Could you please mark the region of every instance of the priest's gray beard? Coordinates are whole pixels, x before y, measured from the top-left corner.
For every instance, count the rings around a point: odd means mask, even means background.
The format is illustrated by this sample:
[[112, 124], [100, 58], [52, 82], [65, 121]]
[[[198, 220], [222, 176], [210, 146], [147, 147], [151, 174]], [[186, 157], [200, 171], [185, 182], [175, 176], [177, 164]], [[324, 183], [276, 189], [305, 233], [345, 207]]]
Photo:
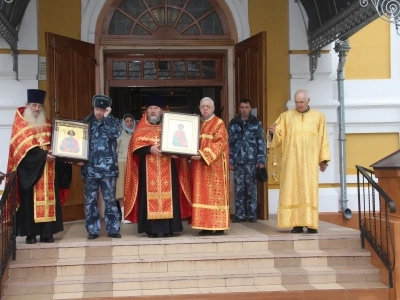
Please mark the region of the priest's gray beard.
[[161, 116], [148, 116], [148, 119], [151, 124], [156, 124], [160, 122]]
[[36, 116], [33, 112], [30, 108], [31, 107], [26, 107], [23, 114], [24, 119], [29, 123], [27, 124], [37, 127], [44, 127], [44, 126], [46, 123], [45, 111], [43, 110], [39, 111], [39, 112]]

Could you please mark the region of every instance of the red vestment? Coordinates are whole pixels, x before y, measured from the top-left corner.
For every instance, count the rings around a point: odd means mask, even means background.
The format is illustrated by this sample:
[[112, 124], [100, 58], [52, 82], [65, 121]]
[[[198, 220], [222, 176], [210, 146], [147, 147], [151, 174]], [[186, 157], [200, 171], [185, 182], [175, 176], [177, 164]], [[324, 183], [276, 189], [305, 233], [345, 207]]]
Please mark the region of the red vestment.
[[[42, 127], [37, 127], [30, 125], [23, 117], [23, 113], [26, 107], [19, 107], [16, 113], [12, 129], [9, 151], [9, 155], [7, 168], [7, 172], [16, 171], [23, 158], [27, 155], [28, 151], [36, 147], [46, 151], [50, 149], [51, 137], [52, 130], [50, 121], [46, 119], [46, 124]], [[55, 161], [46, 161], [42, 175], [33, 188], [34, 218], [36, 223], [43, 222], [56, 221], [55, 207], [56, 203], [54, 182], [55, 178]], [[17, 207], [19, 207], [19, 195], [17, 192]]]
[[[146, 187], [147, 205], [147, 219], [151, 220], [160, 219], [173, 219], [173, 204], [172, 181], [178, 180], [179, 197], [182, 219], [187, 218], [191, 216], [191, 205], [192, 189], [190, 171], [187, 158], [183, 158], [175, 159], [165, 155], [157, 156], [150, 153], [146, 155], [144, 165], [140, 165], [139, 156], [133, 152], [139, 149], [148, 146], [152, 146], [161, 142], [161, 124], [156, 125], [148, 123], [146, 113], [137, 125], [129, 144], [128, 150], [124, 194], [124, 218], [137, 224], [138, 220], [139, 185], [141, 180], [147, 181], [140, 183]], [[171, 177], [171, 160], [175, 160], [177, 168], [178, 178]], [[146, 178], [139, 178], [139, 168], [146, 168]]]
[[209, 119], [201, 122], [200, 147], [199, 152], [202, 158], [201, 160], [192, 160], [193, 186], [193, 200], [192, 227], [197, 229], [216, 230], [224, 230], [229, 228], [229, 153], [228, 134], [223, 121], [215, 115]]

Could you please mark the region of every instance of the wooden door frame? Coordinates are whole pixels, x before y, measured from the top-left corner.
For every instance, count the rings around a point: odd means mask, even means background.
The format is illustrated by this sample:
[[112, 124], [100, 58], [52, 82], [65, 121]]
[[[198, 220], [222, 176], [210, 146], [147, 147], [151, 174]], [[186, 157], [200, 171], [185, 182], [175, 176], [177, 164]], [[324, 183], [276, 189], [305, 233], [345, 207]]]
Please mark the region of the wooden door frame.
[[[267, 95], [266, 66], [267, 53], [266, 52], [266, 46], [267, 32], [261, 32], [235, 45], [235, 110], [237, 109], [242, 98], [246, 98], [250, 100], [253, 108], [257, 108], [258, 118], [262, 123], [265, 132], [266, 132], [267, 118], [266, 120], [267, 112], [266, 100]], [[257, 214], [260, 219], [269, 219], [268, 196], [268, 182], [265, 183], [259, 183], [257, 187], [258, 193], [258, 210]], [[244, 79], [242, 77], [244, 73]]]
[[[224, 77], [219, 85], [224, 91], [224, 98], [221, 98], [221, 108], [224, 107], [222, 114], [222, 118], [227, 126], [230, 119], [234, 116], [235, 110], [233, 101], [235, 93], [234, 80], [234, 66], [232, 62], [234, 61], [234, 46], [230, 45], [216, 46], [181, 46], [165, 46], [165, 45], [156, 47], [142, 46], [136, 46], [132, 52], [132, 47], [109, 45], [97, 46], [98, 52], [98, 62], [96, 66], [96, 78], [98, 75], [98, 80], [96, 80], [96, 90], [103, 94], [108, 94], [108, 91], [111, 86], [107, 77], [106, 58], [109, 52], [115, 54], [119, 52], [124, 53], [130, 52], [136, 54], [140, 53], [152, 55], [151, 53], [162, 53], [163, 51], [171, 53], [172, 50], [176, 53], [182, 52], [183, 55], [193, 50], [199, 52], [203, 51], [209, 54], [223, 54], [224, 69], [223, 73]], [[165, 87], [165, 82], [160, 81], [160, 87]], [[159, 85], [154, 85], [152, 86], [156, 87]]]

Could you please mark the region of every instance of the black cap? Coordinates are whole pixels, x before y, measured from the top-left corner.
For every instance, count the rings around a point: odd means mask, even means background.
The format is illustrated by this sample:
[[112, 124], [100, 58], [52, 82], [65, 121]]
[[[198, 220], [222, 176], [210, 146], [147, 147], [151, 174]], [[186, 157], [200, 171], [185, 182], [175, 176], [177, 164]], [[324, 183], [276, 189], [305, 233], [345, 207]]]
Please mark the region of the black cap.
[[105, 109], [108, 107], [111, 107], [112, 103], [112, 99], [109, 97], [105, 95], [94, 95], [92, 99], [92, 103], [93, 107], [95, 107]]
[[28, 89], [27, 92], [27, 102], [30, 103], [34, 103], [43, 104], [45, 99], [46, 93], [46, 91], [37, 89]]
[[157, 106], [161, 108], [163, 108], [165, 104], [165, 102], [164, 97], [159, 94], [149, 94], [146, 98], [146, 108], [150, 106]]

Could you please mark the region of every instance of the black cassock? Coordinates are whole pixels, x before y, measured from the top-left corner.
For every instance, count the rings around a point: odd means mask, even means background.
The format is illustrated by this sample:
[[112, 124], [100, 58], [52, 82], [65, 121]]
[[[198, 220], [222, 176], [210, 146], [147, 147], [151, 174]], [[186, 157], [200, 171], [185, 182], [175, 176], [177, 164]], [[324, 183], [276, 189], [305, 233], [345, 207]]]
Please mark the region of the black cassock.
[[146, 155], [150, 153], [151, 146], [146, 146], [136, 150], [135, 154], [139, 155], [139, 181], [138, 192], [139, 196], [138, 209], [138, 233], [157, 234], [170, 234], [174, 232], [181, 232], [183, 228], [181, 216], [178, 187], [178, 175], [176, 165], [174, 159], [171, 159], [171, 176], [173, 207], [173, 219], [167, 219], [147, 220], [147, 186], [146, 180], [147, 176], [146, 171]]
[[36, 146], [29, 151], [19, 164], [17, 168], [17, 178], [19, 185], [19, 192], [20, 204], [17, 213], [17, 236], [34, 236], [39, 235], [44, 238], [50, 238], [54, 234], [63, 230], [63, 224], [59, 192], [59, 187], [67, 188], [70, 186], [72, 171], [71, 165], [63, 162], [56, 161], [55, 174], [56, 217], [56, 221], [35, 223], [34, 219], [33, 188], [40, 178], [44, 169], [47, 155], [47, 151], [43, 150]]

